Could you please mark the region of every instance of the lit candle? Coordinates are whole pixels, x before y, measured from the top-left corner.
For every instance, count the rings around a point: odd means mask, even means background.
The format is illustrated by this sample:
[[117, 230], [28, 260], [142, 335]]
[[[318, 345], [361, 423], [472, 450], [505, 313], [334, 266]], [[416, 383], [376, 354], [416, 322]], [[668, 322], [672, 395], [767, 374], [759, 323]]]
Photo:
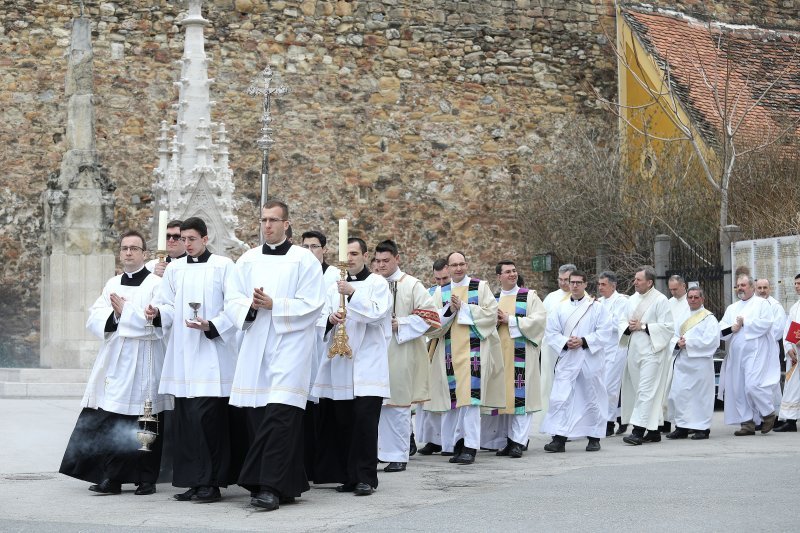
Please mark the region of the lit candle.
[[348, 238], [348, 224], [347, 219], [339, 219], [339, 262], [347, 262], [348, 258], [347, 248], [348, 246], [347, 242]]
[[157, 251], [166, 251], [167, 237], [166, 235], [168, 219], [168, 212], [163, 210], [159, 212], [157, 248]]

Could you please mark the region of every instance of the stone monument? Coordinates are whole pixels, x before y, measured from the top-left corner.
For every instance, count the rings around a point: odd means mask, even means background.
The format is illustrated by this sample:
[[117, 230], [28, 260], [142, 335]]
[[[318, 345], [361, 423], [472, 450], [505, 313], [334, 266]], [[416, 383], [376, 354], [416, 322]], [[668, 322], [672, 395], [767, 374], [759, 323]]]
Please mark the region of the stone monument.
[[93, 57], [90, 22], [82, 13], [79, 18], [73, 19], [66, 80], [67, 113], [66, 148], [59, 172], [50, 175], [43, 195], [44, 213], [44, 246], [42, 261], [40, 365], [46, 368], [85, 368], [91, 366], [101, 343], [84, 329], [88, 310], [101, 292], [106, 280], [115, 274], [116, 238], [113, 230], [114, 210], [114, 186], [99, 163], [95, 135], [95, 116], [93, 96]]
[[[209, 88], [214, 80], [208, 78], [208, 61], [204, 49], [204, 27], [210, 24], [201, 14], [202, 0], [188, 0], [188, 14], [180, 23], [185, 30], [184, 54], [178, 62], [181, 67], [180, 79], [174, 83], [179, 89], [178, 103], [173, 105], [177, 112], [177, 119], [171, 133], [166, 121], [161, 121], [159, 141], [159, 164], [155, 170], [153, 236], [157, 232], [159, 211], [167, 211], [170, 218], [184, 219], [193, 216], [201, 217], [209, 227], [209, 247], [213, 252], [236, 257], [248, 248], [234, 234], [238, 219], [234, 214], [232, 171], [229, 166], [228, 139], [224, 124], [212, 124], [210, 111], [214, 103], [209, 97]], [[216, 145], [211, 134], [216, 133]]]

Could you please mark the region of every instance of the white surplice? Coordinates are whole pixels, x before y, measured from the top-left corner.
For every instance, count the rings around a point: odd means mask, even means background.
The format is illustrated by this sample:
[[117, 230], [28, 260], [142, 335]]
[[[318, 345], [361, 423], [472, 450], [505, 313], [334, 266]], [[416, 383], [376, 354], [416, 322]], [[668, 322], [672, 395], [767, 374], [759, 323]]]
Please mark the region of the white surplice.
[[[666, 388], [667, 372], [666, 368], [673, 346], [669, 346], [674, 332], [671, 311], [667, 298], [653, 287], [643, 295], [636, 292], [628, 299], [625, 318], [617, 324], [621, 343], [628, 343], [627, 361], [623, 374], [621, 403], [622, 407], [621, 419], [623, 424], [631, 424], [651, 430], [656, 430], [663, 422], [664, 415], [662, 401]], [[647, 325], [647, 330], [628, 331], [628, 323], [629, 319], [637, 319]]]
[[[780, 418], [783, 420], [797, 420], [800, 416], [800, 374], [792, 363], [790, 358], [787, 354], [786, 358], [786, 376], [788, 376], [785, 382], [780, 409]], [[784, 351], [788, 354], [789, 350], [794, 348], [797, 353], [800, 353], [800, 346], [785, 340], [787, 336], [792, 322], [800, 323], [800, 300], [790, 308], [783, 333]]]
[[[710, 312], [706, 317], [683, 334], [686, 344], [677, 354], [674, 359], [674, 369], [671, 387], [668, 393], [668, 420], [674, 422], [677, 427], [688, 429], [703, 430], [710, 428], [714, 409], [714, 401], [715, 375], [713, 357], [720, 344], [720, 334], [719, 323]], [[702, 307], [696, 311], [690, 313], [690, 317], [704, 311]], [[680, 335], [680, 328], [688, 317], [679, 326], [678, 332]]]
[[613, 341], [607, 344], [606, 349], [604, 368], [604, 382], [606, 387], [608, 400], [607, 407], [607, 420], [613, 422], [620, 414], [619, 402], [621, 389], [622, 378], [627, 356], [627, 344], [620, 344], [619, 325], [625, 318], [628, 296], [615, 291], [609, 298], [601, 297], [597, 301], [603, 305], [611, 318], [612, 324]]
[[[770, 360], [776, 360], [779, 368], [780, 364], [780, 346], [784, 338], [783, 334], [787, 315], [781, 303], [773, 297], [770, 296], [765, 299], [769, 302], [772, 315], [772, 324], [771, 335], [775, 342], [772, 343], [770, 349]], [[773, 388], [773, 394], [775, 409], [775, 413], [780, 410], [782, 399], [782, 393], [779, 379]]]
[[[245, 252], [236, 263], [236, 271], [225, 291], [225, 310], [236, 327], [244, 330], [230, 398], [231, 405], [245, 407], [259, 407], [276, 402], [305, 409], [308, 394], [314, 347], [315, 327], [324, 299], [323, 277], [318, 259], [309, 251], [298, 246], [291, 246], [285, 255], [264, 254], [260, 246]], [[273, 309], [259, 309], [253, 322], [248, 320], [254, 288], [260, 288], [273, 299]]]
[[[347, 303], [347, 311], [345, 325], [353, 358], [338, 356], [331, 358], [323, 357], [311, 393], [318, 398], [329, 398], [335, 400], [348, 400], [365, 396], [390, 397], [389, 367], [388, 360], [388, 344], [391, 337], [391, 312], [392, 302], [388, 282], [382, 276], [370, 273], [363, 281], [348, 281], [356, 289]], [[326, 305], [328, 314], [334, 313], [340, 306], [340, 296], [336, 284], [328, 289]], [[326, 334], [329, 345], [333, 342], [335, 327]]]
[[[102, 293], [91, 307], [86, 327], [89, 332], [103, 341], [100, 351], [94, 363], [81, 404], [84, 408], [101, 409], [123, 415], [139, 415], [143, 413], [143, 406], [149, 391], [154, 413], [173, 409], [172, 397], [156, 394], [164, 360], [164, 328], [155, 327], [148, 331], [144, 312], [158, 290], [161, 278], [149, 273], [139, 285], [122, 285], [122, 276], [130, 276], [124, 273], [110, 279], [105, 285]], [[113, 311], [110, 299], [112, 292], [126, 300], [114, 332], [106, 332], [105, 327]], [[152, 368], [149, 362], [152, 355]]]
[[[729, 305], [720, 323], [722, 339], [726, 341], [727, 353], [720, 371], [719, 397], [724, 400], [724, 418], [726, 424], [739, 424], [750, 421], [760, 423], [762, 418], [774, 412], [774, 387], [780, 377], [780, 369], [777, 359], [771, 359], [771, 345], [775, 343], [772, 335], [773, 317], [769, 302], [762, 298], [754, 295], [747, 300], [741, 300]], [[743, 326], [737, 333], [726, 333], [726, 329], [731, 327], [736, 321], [737, 316], [744, 317]]]
[[[231, 390], [238, 352], [237, 330], [224, 311], [224, 291], [230, 277], [235, 274], [235, 264], [228, 258], [211, 253], [206, 262], [195, 262], [189, 257], [173, 260], [165, 271], [158, 296], [153, 304], [159, 308], [162, 324], [171, 328], [159, 392], [179, 397], [229, 397]], [[210, 340], [203, 331], [186, 326], [185, 321], [193, 319], [194, 311], [188, 306], [189, 302], [201, 303], [197, 315], [211, 322], [220, 335]]]
[[[592, 298], [585, 294], [584, 299], [577, 301], [571, 299], [560, 304], [548, 318], [543, 342], [559, 353], [547, 412], [541, 424], [540, 433], [575, 438], [587, 437], [602, 438], [606, 435], [607, 396], [604, 381], [604, 367], [607, 345], [613, 343], [611, 317], [602, 304], [594, 301], [586, 311], [583, 307], [585, 298]], [[587, 348], [566, 349], [566, 344], [570, 336], [584, 338]], [[571, 327], [576, 318], [575, 313], [584, 313], [577, 324]]]
[[[542, 410], [546, 412], [547, 410], [554, 377], [554, 368], [560, 352], [552, 350], [547, 343], [543, 343], [541, 351], [540, 368], [540, 383], [541, 405]], [[547, 317], [556, 312], [559, 305], [570, 298], [570, 292], [562, 290], [560, 288], [547, 294], [542, 302], [545, 308]]]

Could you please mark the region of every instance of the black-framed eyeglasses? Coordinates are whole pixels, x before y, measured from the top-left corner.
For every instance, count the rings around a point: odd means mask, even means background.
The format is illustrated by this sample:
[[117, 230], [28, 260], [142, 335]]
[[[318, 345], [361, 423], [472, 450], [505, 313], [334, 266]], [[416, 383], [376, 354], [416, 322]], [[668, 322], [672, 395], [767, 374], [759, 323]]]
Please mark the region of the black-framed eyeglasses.
[[167, 240], [180, 241], [181, 237], [180, 234], [172, 234], [168, 233], [167, 232], [166, 237]]
[[120, 251], [124, 253], [129, 251], [133, 253], [142, 252], [143, 248], [136, 246], [120, 246]]
[[264, 217], [259, 220], [263, 223], [271, 224], [275, 224], [279, 222], [283, 222], [287, 221], [287, 219], [283, 219], [268, 217]]
[[300, 246], [306, 249], [314, 250], [317, 249], [322, 248], [322, 246], [318, 244], [303, 244]]

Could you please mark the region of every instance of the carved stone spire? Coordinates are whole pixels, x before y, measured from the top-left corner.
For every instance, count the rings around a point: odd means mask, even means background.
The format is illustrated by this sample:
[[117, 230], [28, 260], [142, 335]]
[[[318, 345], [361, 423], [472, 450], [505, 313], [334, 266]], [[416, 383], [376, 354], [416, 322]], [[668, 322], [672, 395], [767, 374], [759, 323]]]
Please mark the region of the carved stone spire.
[[[154, 171], [156, 182], [154, 186], [155, 205], [154, 213], [165, 209], [171, 218], [185, 219], [192, 216], [202, 217], [209, 227], [209, 246], [214, 252], [238, 255], [246, 246], [236, 238], [234, 230], [238, 222], [234, 214], [233, 181], [228, 161], [228, 141], [224, 124], [215, 124], [211, 119], [211, 109], [215, 103], [210, 98], [210, 87], [215, 80], [208, 78], [208, 61], [204, 49], [204, 28], [211, 23], [202, 16], [202, 0], [188, 0], [188, 13], [180, 23], [185, 30], [184, 54], [178, 63], [181, 68], [179, 80], [173, 83], [178, 89], [178, 102], [172, 107], [178, 111], [169, 148], [166, 139], [167, 131], [163, 122], [159, 142], [159, 165]], [[220, 137], [219, 144], [214, 144], [213, 135], [216, 128]]]

